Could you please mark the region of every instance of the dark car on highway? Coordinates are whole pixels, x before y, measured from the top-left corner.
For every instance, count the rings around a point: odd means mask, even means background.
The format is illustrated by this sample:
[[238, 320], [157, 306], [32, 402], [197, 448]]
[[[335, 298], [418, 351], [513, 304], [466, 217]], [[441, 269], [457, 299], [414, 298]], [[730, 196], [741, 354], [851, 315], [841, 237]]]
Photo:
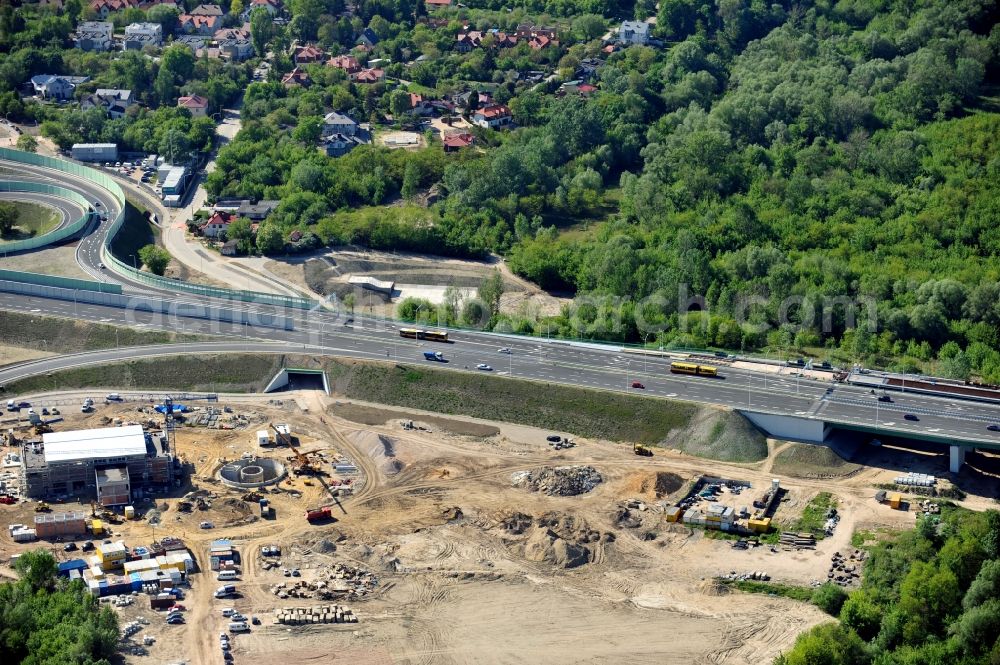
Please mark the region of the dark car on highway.
[[878, 401], [885, 402], [892, 402], [892, 398], [888, 395], [884, 394], [878, 397]]
[[987, 426], [987, 430], [992, 431], [1000, 431], [1000, 424], [992, 424]]
[[919, 421], [919, 419], [916, 415], [912, 414], [905, 414], [903, 419], [910, 421]]
[[645, 385], [640, 382], [636, 381], [631, 383], [631, 387], [637, 389], [645, 389]]

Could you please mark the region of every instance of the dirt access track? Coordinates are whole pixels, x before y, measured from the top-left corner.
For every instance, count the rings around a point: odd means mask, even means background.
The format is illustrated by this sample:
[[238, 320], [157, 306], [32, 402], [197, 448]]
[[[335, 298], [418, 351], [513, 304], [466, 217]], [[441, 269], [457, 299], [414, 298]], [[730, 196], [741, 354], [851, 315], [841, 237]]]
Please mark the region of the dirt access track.
[[[636, 457], [627, 445], [578, 440], [575, 447], [554, 452], [539, 429], [337, 401], [312, 391], [264, 397], [222, 397], [222, 403], [243, 419], [231, 431], [184, 427], [176, 431], [176, 451], [193, 469], [191, 481], [175, 498], [157, 499], [159, 526], [140, 521], [115, 526], [115, 536], [134, 546], [167, 535], [182, 536], [200, 565], [185, 599], [187, 623], [168, 627], [141, 594], [132, 607], [120, 608], [123, 623], [144, 616], [150, 624], [132, 640], [139, 645], [144, 634], [157, 638], [145, 656], [125, 655], [126, 663], [223, 663], [218, 634], [226, 631], [225, 606], [262, 620], [249, 634], [232, 636], [234, 662], [324, 662], [432, 664], [447, 663], [727, 663], [753, 665], [769, 662], [804, 630], [829, 618], [815, 607], [781, 598], [728, 592], [711, 578], [732, 571], [766, 570], [775, 581], [806, 585], [825, 579], [833, 551], [848, 549], [854, 529], [895, 529], [911, 525], [914, 517], [874, 503], [871, 488], [887, 471], [864, 468], [845, 479], [782, 480], [791, 506], [801, 506], [822, 490], [834, 494], [843, 519], [835, 533], [812, 550], [774, 552], [765, 546], [743, 551], [682, 525], [668, 523], [655, 506], [658, 499], [675, 500], [703, 473], [752, 482], [755, 494], [771, 482], [770, 460], [758, 465], [728, 465], [657, 449], [653, 458]], [[294, 478], [269, 494], [277, 519], [259, 520], [255, 505], [214, 479], [220, 464], [257, 450], [253, 433], [270, 422], [288, 422], [299, 437], [301, 451], [316, 453], [330, 473], [322, 482], [344, 479], [329, 465], [337, 459], [357, 465], [354, 495], [330, 501], [318, 479]], [[231, 537], [243, 560], [237, 599], [213, 599], [218, 583], [208, 564], [208, 542]], [[274, 623], [276, 608], [346, 605], [358, 616], [358, 623], [287, 626]], [[514, 480], [552, 477], [545, 469], [564, 466], [592, 467], [601, 480], [565, 497], [554, 488]], [[136, 406], [110, 406], [86, 417], [74, 413], [60, 429], [91, 426], [108, 416], [127, 419]], [[330, 584], [334, 598], [277, 597], [298, 582]], [[180, 495], [198, 489], [213, 503], [207, 511], [180, 512]], [[346, 589], [341, 569], [369, 573], [375, 584], [357, 594]], [[306, 506], [333, 505], [335, 520], [312, 526], [303, 518]], [[29, 521], [32, 504], [1, 508], [10, 521]], [[261, 546], [281, 546], [280, 565], [266, 569]], [[0, 536], [2, 559], [24, 548], [11, 542], [5, 530]], [[263, 453], [283, 460], [291, 455], [287, 448]], [[284, 576], [282, 569], [299, 569], [301, 577]], [[215, 529], [198, 529], [202, 520], [214, 521]], [[416, 429], [403, 428], [411, 417]]]

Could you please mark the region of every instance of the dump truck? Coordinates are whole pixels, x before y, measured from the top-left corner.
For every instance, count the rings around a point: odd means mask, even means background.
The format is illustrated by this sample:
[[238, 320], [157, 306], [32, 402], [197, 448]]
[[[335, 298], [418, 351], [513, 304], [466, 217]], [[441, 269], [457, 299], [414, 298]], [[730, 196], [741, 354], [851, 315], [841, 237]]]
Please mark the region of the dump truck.
[[307, 509], [305, 517], [306, 516], [307, 521], [312, 522], [316, 522], [330, 519], [332, 516], [332, 510], [328, 505], [323, 507]]
[[654, 455], [651, 449], [641, 444], [634, 444], [633, 449], [634, 454], [641, 456], [646, 456], [650, 457]]
[[439, 351], [424, 351], [423, 354], [425, 359], [430, 361], [434, 361], [443, 362], [444, 358], [443, 354]]

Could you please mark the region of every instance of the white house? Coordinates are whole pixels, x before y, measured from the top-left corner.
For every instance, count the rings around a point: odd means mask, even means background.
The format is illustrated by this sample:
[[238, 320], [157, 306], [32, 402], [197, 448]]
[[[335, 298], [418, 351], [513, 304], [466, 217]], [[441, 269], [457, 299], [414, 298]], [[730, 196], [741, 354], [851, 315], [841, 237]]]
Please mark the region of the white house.
[[630, 45], [646, 45], [650, 40], [650, 31], [651, 25], [643, 21], [624, 21], [619, 28], [618, 39], [619, 43]]
[[472, 117], [472, 123], [483, 128], [499, 129], [509, 126], [512, 122], [512, 115], [510, 109], [504, 105], [491, 105], [475, 111]]
[[179, 97], [177, 102], [177, 106], [188, 110], [194, 118], [205, 117], [207, 114], [209, 103], [207, 99], [198, 95], [192, 95]]
[[95, 21], [87, 21], [79, 23], [75, 37], [75, 43], [77, 48], [86, 51], [107, 51], [111, 49], [113, 45], [113, 24], [109, 22]]
[[331, 112], [324, 117], [322, 133], [325, 137], [327, 135], [340, 134], [348, 136], [354, 136], [357, 132], [358, 128], [358, 124], [348, 116], [337, 112]]
[[147, 22], [140, 22], [138, 23], [133, 23], [125, 27], [125, 36], [123, 47], [126, 50], [140, 50], [146, 46], [151, 46], [158, 47], [162, 45], [163, 39], [162, 27], [159, 23]]
[[77, 86], [88, 81], [90, 77], [82, 76], [66, 76], [45, 74], [32, 77], [31, 82], [36, 95], [45, 99], [64, 100], [72, 98]]

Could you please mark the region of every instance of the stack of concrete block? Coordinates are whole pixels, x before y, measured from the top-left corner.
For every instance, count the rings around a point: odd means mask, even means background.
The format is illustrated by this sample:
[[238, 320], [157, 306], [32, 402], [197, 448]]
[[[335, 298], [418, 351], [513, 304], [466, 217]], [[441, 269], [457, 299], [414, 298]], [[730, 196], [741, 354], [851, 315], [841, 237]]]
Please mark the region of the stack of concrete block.
[[338, 623], [357, 623], [358, 619], [351, 609], [336, 605], [326, 605], [312, 608], [295, 607], [291, 608], [279, 608], [274, 611], [276, 624], [293, 625], [304, 625]]

